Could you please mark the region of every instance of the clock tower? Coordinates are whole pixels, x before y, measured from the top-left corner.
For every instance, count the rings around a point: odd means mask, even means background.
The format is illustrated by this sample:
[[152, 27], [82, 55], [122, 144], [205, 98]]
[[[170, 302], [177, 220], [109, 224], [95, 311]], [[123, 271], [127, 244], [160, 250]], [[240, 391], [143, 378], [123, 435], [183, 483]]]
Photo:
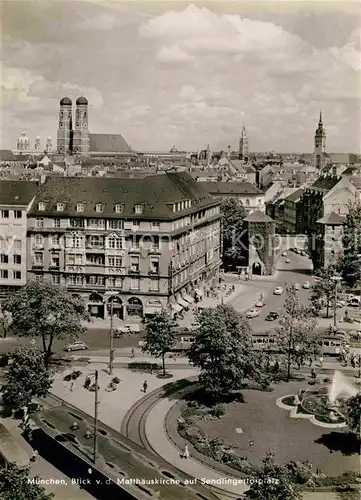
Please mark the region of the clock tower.
[[89, 153], [89, 142], [88, 119], [88, 100], [84, 97], [79, 97], [76, 101], [75, 124], [73, 135], [73, 153], [83, 155]]
[[322, 112], [320, 112], [320, 116], [318, 124], [318, 128], [316, 129], [314, 141], [314, 165], [317, 169], [322, 170], [326, 165], [326, 134], [323, 126], [322, 117]]

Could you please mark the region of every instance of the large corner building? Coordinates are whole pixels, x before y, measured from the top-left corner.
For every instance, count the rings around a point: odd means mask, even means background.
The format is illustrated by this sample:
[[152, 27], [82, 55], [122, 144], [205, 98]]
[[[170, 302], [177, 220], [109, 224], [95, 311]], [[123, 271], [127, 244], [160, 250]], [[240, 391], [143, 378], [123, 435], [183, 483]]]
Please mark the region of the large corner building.
[[[220, 202], [215, 199], [186, 173], [172, 173], [139, 179], [87, 178], [49, 178], [40, 187], [28, 216], [28, 278], [47, 281], [64, 286], [84, 299], [91, 315], [104, 318], [110, 313], [109, 301], [113, 301], [113, 311], [121, 318], [126, 319], [130, 316], [145, 316], [164, 310], [172, 314], [177, 313], [218, 283], [220, 262]], [[78, 140], [84, 140], [80, 121]]]

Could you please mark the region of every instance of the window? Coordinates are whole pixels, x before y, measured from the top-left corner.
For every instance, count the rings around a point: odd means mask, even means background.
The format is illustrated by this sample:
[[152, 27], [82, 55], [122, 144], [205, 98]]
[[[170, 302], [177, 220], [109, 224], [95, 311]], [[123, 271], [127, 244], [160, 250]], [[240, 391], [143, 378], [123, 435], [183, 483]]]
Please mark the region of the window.
[[250, 206], [250, 200], [248, 199], [246, 199], [246, 206]]
[[75, 285], [75, 276], [73, 275], [69, 275], [67, 278], [67, 285]]
[[8, 264], [8, 255], [4, 254], [1, 254], [0, 257], [0, 263], [3, 264]]
[[53, 220], [53, 226], [56, 228], [60, 228], [60, 219], [58, 218], [54, 219]]
[[136, 214], [142, 214], [144, 209], [144, 206], [140, 204], [136, 204], [134, 209]]
[[79, 275], [76, 275], [75, 277], [75, 281], [76, 285], [81, 285], [82, 287], [83, 283], [83, 276]]
[[35, 227], [38, 228], [43, 228], [44, 226], [44, 219], [40, 218], [37, 218], [35, 221]]
[[159, 274], [159, 258], [151, 257], [150, 262], [150, 272]]
[[70, 219], [70, 225], [71, 227], [80, 228], [84, 228], [85, 224], [85, 223], [84, 219], [78, 218], [73, 218], [75, 219]]
[[98, 276], [97, 280], [97, 284], [101, 286], [104, 286], [105, 284], [105, 277], [103, 276]]
[[105, 227], [105, 220], [103, 219], [90, 219], [88, 225], [89, 228], [93, 228], [98, 229], [96, 228], [104, 229]]
[[38, 247], [43, 247], [44, 242], [43, 237], [42, 235], [38, 234], [35, 237], [35, 246]]
[[140, 288], [140, 282], [139, 278], [131, 278], [131, 281], [130, 286], [131, 290], [139, 290]]
[[43, 280], [43, 275], [41, 274], [36, 274], [35, 277], [35, 281], [40, 282], [44, 281]]
[[21, 271], [13, 271], [13, 279], [17, 280], [21, 280]]
[[135, 230], [139, 229], [140, 227], [140, 221], [133, 221], [132, 224], [132, 229]]
[[3, 218], [9, 218], [9, 210], [0, 210], [0, 217]]
[[115, 209], [114, 209], [116, 213], [122, 213], [123, 211], [123, 205], [121, 204], [116, 204], [115, 207]]
[[18, 264], [17, 265], [21, 264], [21, 255], [15, 255], [13, 256], [14, 262], [14, 264]]
[[82, 265], [83, 258], [82, 254], [75, 254], [75, 265]]
[[83, 212], [84, 210], [84, 204], [82, 203], [77, 203], [76, 207], [76, 211], [79, 212]]
[[157, 278], [151, 278], [150, 281], [150, 291], [159, 291], [159, 279]]
[[70, 246], [77, 248], [82, 247], [82, 238], [78, 236], [73, 236], [71, 240], [72, 245]]
[[54, 246], [59, 246], [60, 242], [60, 238], [59, 235], [52, 235], [51, 238], [51, 245]]
[[57, 203], [56, 208], [58, 212], [60, 212], [64, 211], [64, 203]]
[[104, 238], [97, 236], [91, 236], [87, 241], [87, 245], [90, 247], [98, 248], [102, 248], [104, 245]]
[[90, 264], [100, 265], [104, 265], [105, 261], [104, 262], [104, 257], [100, 255], [88, 255], [87, 258], [87, 263]]
[[130, 271], [133, 272], [139, 272], [139, 257], [135, 256], [131, 256], [130, 261]]
[[68, 254], [66, 258], [66, 261], [68, 265], [74, 265], [75, 263], [75, 254]]
[[120, 257], [108, 257], [108, 266], [111, 267], [122, 267], [122, 258]]
[[101, 203], [97, 203], [95, 207], [96, 212], [100, 213], [103, 212], [104, 208], [104, 205]]
[[160, 246], [159, 242], [159, 238], [157, 236], [155, 239], [154, 237], [152, 244], [153, 250], [159, 250]]
[[20, 210], [14, 210], [14, 218], [17, 219], [21, 219], [22, 217], [22, 211]]
[[53, 267], [57, 267], [57, 269], [60, 265], [60, 261], [59, 254], [57, 253], [53, 253], [55, 254], [51, 254], [51, 266]]
[[123, 245], [122, 239], [121, 238], [117, 238], [113, 236], [112, 236], [108, 238], [108, 247], [112, 249], [122, 249]]
[[97, 277], [95, 276], [90, 276], [89, 279], [89, 284], [95, 285], [97, 282]]
[[34, 255], [34, 265], [38, 266], [42, 266], [43, 264], [43, 253], [41, 252], [35, 252]]
[[111, 287], [115, 287], [116, 285], [116, 278], [112, 276], [113, 277], [108, 277], [108, 286]]
[[51, 280], [52, 284], [56, 285], [60, 284], [60, 275], [56, 274], [52, 274], [54, 275], [51, 275]]
[[152, 229], [159, 229], [160, 227], [160, 222], [156, 221], [154, 221], [151, 223]]
[[119, 220], [110, 220], [109, 223], [109, 228], [112, 229], [123, 229], [123, 221]]
[[46, 207], [45, 203], [43, 202], [39, 202], [38, 205], [38, 210], [41, 211], [45, 211]]
[[0, 278], [3, 279], [8, 279], [8, 270], [0, 270]]

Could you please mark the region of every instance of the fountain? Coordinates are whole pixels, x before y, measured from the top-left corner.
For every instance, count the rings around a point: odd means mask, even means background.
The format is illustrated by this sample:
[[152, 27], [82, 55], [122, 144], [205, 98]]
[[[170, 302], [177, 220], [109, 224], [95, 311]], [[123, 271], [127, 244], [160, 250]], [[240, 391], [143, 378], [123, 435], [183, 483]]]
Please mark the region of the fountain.
[[345, 418], [340, 409], [342, 401], [357, 394], [358, 390], [352, 384], [341, 372], [336, 370], [331, 384], [324, 385], [314, 390], [310, 389], [303, 391], [299, 391], [298, 395], [281, 397], [276, 403], [282, 408], [291, 410], [291, 418], [306, 418], [316, 425], [320, 425], [326, 427], [346, 427]]

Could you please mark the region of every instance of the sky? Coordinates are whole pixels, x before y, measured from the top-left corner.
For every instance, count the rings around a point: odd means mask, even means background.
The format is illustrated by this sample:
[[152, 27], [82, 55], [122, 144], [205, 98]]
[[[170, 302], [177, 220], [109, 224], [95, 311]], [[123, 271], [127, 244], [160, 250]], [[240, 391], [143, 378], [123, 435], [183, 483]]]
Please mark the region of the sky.
[[312, 152], [319, 113], [322, 108], [328, 152], [361, 152], [361, 51], [361, 3], [347, 0], [332, 3], [327, 1], [219, 1], [202, 2], [136, 1], [4, 0], [1, 5], [2, 35], [1, 53], [1, 78], [0, 149], [16, 148], [16, 139], [24, 130], [33, 144], [39, 134], [44, 147], [46, 137], [51, 136], [55, 146], [60, 98], [68, 95], [74, 102], [81, 94], [89, 99], [89, 130], [95, 133], [121, 133], [134, 150], [169, 150], [173, 145], [180, 150], [201, 150], [209, 144], [212, 150], [226, 149], [229, 145], [236, 151], [242, 125], [246, 126], [250, 151]]

